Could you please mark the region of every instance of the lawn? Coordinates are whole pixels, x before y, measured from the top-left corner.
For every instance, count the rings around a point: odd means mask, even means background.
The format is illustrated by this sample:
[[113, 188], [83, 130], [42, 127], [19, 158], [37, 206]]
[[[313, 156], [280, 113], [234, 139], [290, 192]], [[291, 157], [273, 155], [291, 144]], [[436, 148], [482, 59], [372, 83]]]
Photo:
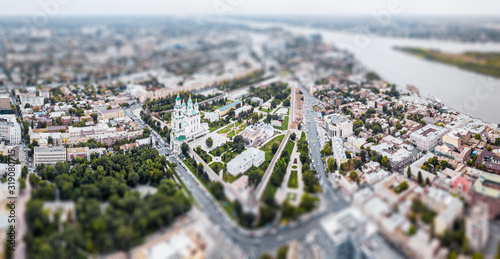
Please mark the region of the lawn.
[[223, 162], [226, 163], [230, 162], [233, 159], [239, 154], [237, 153], [228, 151], [222, 155], [222, 158], [221, 156]]
[[284, 151], [285, 149], [290, 157], [292, 153], [294, 148], [295, 143], [293, 141], [289, 140], [286, 145]]
[[217, 132], [217, 133], [222, 134], [226, 133], [230, 131], [231, 131], [234, 126], [234, 125], [235, 124], [231, 123], [229, 124], [222, 129], [218, 131]]
[[242, 124], [244, 125], [239, 126], [237, 130], [236, 129], [236, 134], [234, 130], [232, 130], [227, 134], [227, 138], [231, 138], [235, 136], [235, 135], [240, 133], [246, 128], [246, 124]]
[[272, 197], [274, 197], [277, 190], [277, 187], [275, 186], [271, 183], [270, 182], [267, 186], [267, 187], [263, 195], [263, 200], [267, 200], [267, 198]]
[[[215, 172], [215, 173], [219, 174], [219, 171], [224, 168], [224, 164], [220, 162], [216, 162], [212, 163], [209, 165], [211, 169], [212, 168]], [[219, 170], [216, 170], [217, 169]]]
[[284, 120], [281, 126], [282, 127], [277, 127], [275, 126], [276, 129], [285, 130], [289, 129], [288, 128], [288, 124], [289, 118], [288, 116], [285, 116]]
[[[219, 156], [227, 150], [224, 149], [224, 145], [222, 145], [218, 147], [210, 152], [211, 155], [212, 153], [212, 156], [217, 157], [215, 156]], [[217, 155], [217, 151], [218, 149], [220, 153], [218, 154], [220, 155]]]
[[234, 176], [228, 173], [224, 173], [223, 176], [224, 183], [225, 182], [232, 183], [241, 177], [244, 174], [237, 175], [239, 176]]
[[267, 161], [265, 161], [258, 167], [253, 166], [247, 170], [244, 174], [246, 175], [250, 175], [251, 173], [255, 171], [256, 172], [261, 176], [263, 176], [269, 165], [269, 162]]
[[290, 188], [294, 188], [294, 189], [298, 188], [298, 172], [294, 170], [290, 172], [292, 173], [291, 174], [288, 182], [288, 187]]
[[[209, 131], [212, 132], [228, 125], [216, 125], [218, 126], [209, 126]], [[204, 122], [208, 123], [209, 121], [207, 120]], [[210, 125], [210, 123], [208, 124]]]
[[278, 144], [278, 146], [280, 145], [284, 137], [284, 135], [281, 135], [277, 136], [270, 141], [268, 142], [262, 147], [260, 149], [265, 152], [265, 155], [266, 161], [271, 161], [274, 156], [274, 153], [272, 153], [272, 147], [274, 143]]
[[218, 131], [217, 132], [217, 133], [222, 134], [227, 133], [231, 131], [233, 131], [233, 135], [234, 137], [234, 133], [233, 129], [234, 127], [238, 127], [237, 131], [242, 128], [244, 129], [246, 126], [246, 124], [245, 123], [242, 127], [243, 121], [240, 122], [232, 123], [231, 123], [227, 125], [227, 126], [222, 129]]

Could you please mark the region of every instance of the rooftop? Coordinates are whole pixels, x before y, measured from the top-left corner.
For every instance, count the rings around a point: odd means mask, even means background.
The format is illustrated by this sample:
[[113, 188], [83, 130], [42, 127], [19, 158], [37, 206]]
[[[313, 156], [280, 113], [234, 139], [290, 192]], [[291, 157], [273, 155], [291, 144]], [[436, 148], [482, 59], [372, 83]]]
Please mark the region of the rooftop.
[[500, 175], [498, 175], [487, 173], [483, 173], [474, 183], [472, 187], [472, 190], [477, 193], [493, 198], [499, 199], [500, 197]]

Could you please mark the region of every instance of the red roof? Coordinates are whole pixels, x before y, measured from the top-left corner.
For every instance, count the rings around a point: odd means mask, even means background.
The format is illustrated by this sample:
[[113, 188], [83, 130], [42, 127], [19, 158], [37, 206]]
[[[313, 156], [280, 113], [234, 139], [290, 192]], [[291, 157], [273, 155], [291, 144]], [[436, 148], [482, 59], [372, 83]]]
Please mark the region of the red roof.
[[461, 191], [467, 192], [471, 184], [471, 180], [470, 182], [466, 177], [458, 176], [453, 182], [453, 187], [457, 189], [460, 188], [463, 190]]

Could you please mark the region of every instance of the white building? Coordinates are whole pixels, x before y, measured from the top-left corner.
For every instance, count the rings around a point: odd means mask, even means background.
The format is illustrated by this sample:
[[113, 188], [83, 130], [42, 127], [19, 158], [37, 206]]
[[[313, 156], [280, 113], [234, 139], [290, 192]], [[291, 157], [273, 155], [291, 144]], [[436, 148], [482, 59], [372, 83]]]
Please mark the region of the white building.
[[334, 153], [336, 163], [339, 168], [341, 164], [347, 162], [347, 158], [345, 152], [346, 150], [344, 149], [342, 140], [338, 137], [334, 137], [332, 138], [332, 142], [333, 144], [332, 149]]
[[427, 195], [424, 195], [422, 200], [425, 205], [438, 213], [434, 220], [435, 230], [434, 228], [435, 233], [439, 235], [443, 234], [446, 230], [451, 228], [455, 219], [461, 215], [463, 211], [463, 204], [458, 198], [454, 197], [449, 193], [443, 190], [432, 187], [427, 188]]
[[386, 259], [401, 258], [403, 257], [389, 245], [379, 233], [379, 229], [377, 225], [363, 214], [360, 210], [353, 206], [349, 207], [335, 214], [329, 215], [323, 218], [320, 223], [320, 227], [319, 243], [322, 248], [323, 258], [382, 258]]
[[252, 97], [250, 100], [251, 103], [258, 103], [258, 105], [262, 105], [263, 101], [263, 99], [258, 97]]
[[37, 166], [42, 164], [49, 165], [54, 165], [58, 162], [61, 162], [66, 161], [67, 157], [66, 148], [62, 147], [35, 147], [34, 150], [34, 165]]
[[445, 128], [433, 125], [426, 125], [426, 126], [410, 134], [410, 139], [412, 144], [416, 145], [418, 149], [423, 150], [430, 151], [436, 147], [441, 140], [442, 136], [449, 131]]
[[265, 152], [255, 148], [251, 147], [230, 161], [227, 165], [227, 172], [232, 175], [236, 176], [243, 173], [249, 169], [253, 166], [258, 167], [265, 161]]
[[338, 114], [334, 114], [326, 116], [325, 117], [325, 125], [328, 135], [330, 138], [337, 137], [342, 139], [347, 138], [353, 135], [353, 124], [349, 119]]
[[210, 122], [214, 122], [219, 120], [219, 115], [217, 113], [213, 112], [206, 112], [204, 118], [209, 120]]
[[8, 140], [11, 144], [17, 144], [21, 143], [21, 129], [19, 124], [16, 119], [15, 115], [11, 114], [7, 114], [9, 115], [0, 115], [0, 139]]
[[466, 232], [467, 239], [471, 248], [476, 251], [482, 251], [488, 242], [489, 230], [488, 207], [486, 203], [478, 202], [470, 209], [469, 214], [466, 219]]
[[179, 154], [181, 151], [181, 147], [182, 143], [183, 143], [207, 133], [208, 130], [201, 126], [201, 116], [199, 111], [197, 102], [193, 104], [191, 97], [188, 100], [187, 107], [178, 95], [176, 99], [176, 103], [172, 116], [172, 126], [171, 141], [170, 145], [174, 153]]
[[238, 115], [242, 112], [245, 112], [253, 108], [251, 107], [253, 106], [248, 105], [244, 105], [246, 106], [243, 106], [235, 110], [235, 117], [240, 116]]

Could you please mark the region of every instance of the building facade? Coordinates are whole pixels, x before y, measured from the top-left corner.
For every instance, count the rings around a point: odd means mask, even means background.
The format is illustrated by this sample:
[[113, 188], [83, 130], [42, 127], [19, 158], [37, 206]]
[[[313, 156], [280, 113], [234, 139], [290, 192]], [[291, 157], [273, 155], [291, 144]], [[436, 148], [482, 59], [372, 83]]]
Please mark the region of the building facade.
[[347, 138], [353, 135], [353, 124], [348, 118], [341, 116], [337, 114], [333, 114], [325, 117], [325, 125], [328, 135], [330, 138], [337, 137], [341, 139]]
[[426, 125], [426, 126], [410, 134], [411, 143], [421, 150], [431, 151], [433, 149], [438, 145], [441, 140], [442, 136], [447, 133], [447, 130], [448, 129], [433, 125]]
[[9, 141], [12, 144], [19, 144], [21, 141], [21, 129], [15, 118], [15, 115], [5, 115], [2, 117], [0, 117], [0, 139]]
[[182, 143], [183, 143], [200, 136], [206, 133], [208, 131], [202, 127], [201, 122], [201, 117], [200, 113], [198, 109], [198, 103], [196, 102], [193, 104], [191, 97], [189, 97], [187, 104], [180, 99], [179, 94], [176, 99], [176, 103], [172, 115], [172, 124], [171, 141], [170, 145], [174, 153], [179, 154], [181, 151], [181, 147]]
[[124, 110], [120, 108], [116, 109], [114, 109], [99, 111], [98, 114], [99, 114], [98, 119], [101, 120], [107, 120], [111, 119], [124, 117]]
[[227, 172], [232, 175], [236, 176], [245, 172], [253, 166], [258, 167], [265, 161], [265, 152], [256, 148], [251, 147], [230, 161], [227, 165]]
[[66, 161], [67, 157], [66, 152], [66, 148], [62, 147], [35, 147], [34, 150], [34, 165], [37, 166], [42, 164], [49, 165], [54, 165], [58, 162], [61, 162]]

